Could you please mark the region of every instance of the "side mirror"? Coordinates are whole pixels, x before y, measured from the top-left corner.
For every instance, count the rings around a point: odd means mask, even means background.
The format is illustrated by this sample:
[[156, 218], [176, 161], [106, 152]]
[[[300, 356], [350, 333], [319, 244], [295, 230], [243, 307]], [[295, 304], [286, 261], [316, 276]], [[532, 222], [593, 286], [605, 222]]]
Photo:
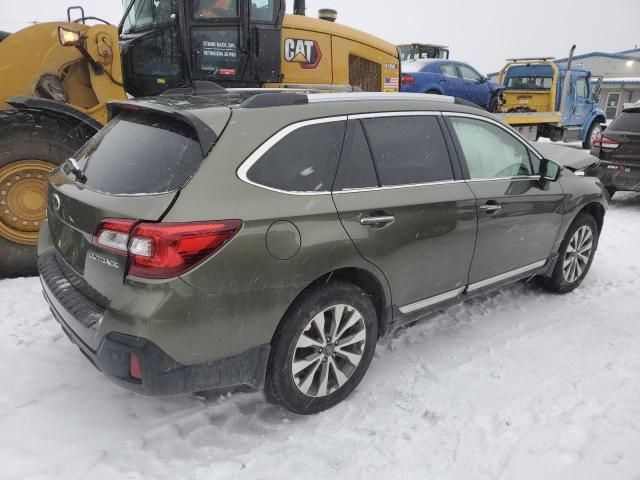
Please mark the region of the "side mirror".
[[541, 180], [552, 181], [556, 181], [560, 175], [561, 167], [553, 161], [543, 158], [540, 164], [540, 174]]

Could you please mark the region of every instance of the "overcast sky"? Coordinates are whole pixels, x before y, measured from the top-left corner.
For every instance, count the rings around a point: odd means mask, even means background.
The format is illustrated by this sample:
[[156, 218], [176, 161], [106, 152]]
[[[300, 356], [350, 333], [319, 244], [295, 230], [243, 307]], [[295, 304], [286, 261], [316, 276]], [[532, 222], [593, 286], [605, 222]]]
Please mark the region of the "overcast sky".
[[[308, 14], [315, 16], [319, 8], [325, 7], [338, 9], [340, 23], [361, 29], [394, 43], [409, 42], [436, 43], [450, 46], [452, 58], [469, 62], [485, 73], [498, 70], [506, 57], [541, 56], [565, 57], [572, 43], [577, 44], [577, 53], [596, 51], [614, 52], [630, 49], [640, 44], [640, 0], [537, 0], [533, 1], [487, 0], [307, 0]], [[64, 19], [67, 5], [83, 4], [88, 15], [98, 16], [117, 24], [122, 12], [122, 0], [0, 0], [0, 30], [14, 31], [25, 26], [25, 22]], [[288, 1], [289, 9], [294, 1]]]

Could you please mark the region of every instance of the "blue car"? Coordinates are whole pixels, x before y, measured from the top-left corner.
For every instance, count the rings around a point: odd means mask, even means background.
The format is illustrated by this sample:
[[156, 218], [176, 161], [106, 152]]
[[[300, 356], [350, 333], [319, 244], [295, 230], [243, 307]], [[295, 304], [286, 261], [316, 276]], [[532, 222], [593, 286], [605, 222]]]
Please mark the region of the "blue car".
[[402, 86], [401, 91], [406, 92], [448, 95], [464, 99], [492, 112], [496, 111], [504, 87], [491, 82], [468, 64], [449, 60], [431, 59], [411, 61], [402, 63]]

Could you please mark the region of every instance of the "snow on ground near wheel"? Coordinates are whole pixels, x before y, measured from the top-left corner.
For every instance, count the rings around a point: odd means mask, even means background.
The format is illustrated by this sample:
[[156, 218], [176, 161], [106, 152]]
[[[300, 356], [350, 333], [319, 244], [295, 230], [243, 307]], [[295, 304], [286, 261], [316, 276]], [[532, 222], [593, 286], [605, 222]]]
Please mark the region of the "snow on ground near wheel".
[[620, 194], [614, 197], [592, 270], [582, 286], [571, 294], [557, 297], [521, 283], [469, 302], [380, 342], [373, 364], [361, 385], [347, 401], [328, 412], [311, 417], [299, 417], [266, 403], [261, 393], [239, 394], [207, 401], [191, 396], [151, 398], [130, 394], [103, 378], [67, 339], [46, 309], [37, 278], [0, 281], [0, 479], [13, 479], [323, 479], [330, 478], [403, 479], [638, 479], [640, 464], [640, 194]]

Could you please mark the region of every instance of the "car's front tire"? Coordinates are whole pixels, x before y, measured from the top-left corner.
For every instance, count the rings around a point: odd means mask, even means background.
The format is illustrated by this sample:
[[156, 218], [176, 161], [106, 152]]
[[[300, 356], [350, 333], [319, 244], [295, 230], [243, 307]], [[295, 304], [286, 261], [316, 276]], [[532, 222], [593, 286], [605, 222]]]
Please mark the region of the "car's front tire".
[[334, 281], [320, 284], [303, 293], [288, 311], [278, 328], [271, 343], [272, 349], [268, 364], [264, 390], [268, 398], [293, 412], [304, 415], [316, 413], [332, 407], [347, 397], [361, 381], [372, 360], [378, 336], [376, 311], [370, 298], [362, 289], [350, 283]]
[[594, 217], [586, 213], [579, 213], [567, 232], [559, 250], [559, 255], [555, 267], [551, 276], [543, 280], [543, 285], [548, 289], [557, 293], [567, 293], [578, 287], [582, 282], [590, 269], [597, 247], [599, 235], [598, 225]]

